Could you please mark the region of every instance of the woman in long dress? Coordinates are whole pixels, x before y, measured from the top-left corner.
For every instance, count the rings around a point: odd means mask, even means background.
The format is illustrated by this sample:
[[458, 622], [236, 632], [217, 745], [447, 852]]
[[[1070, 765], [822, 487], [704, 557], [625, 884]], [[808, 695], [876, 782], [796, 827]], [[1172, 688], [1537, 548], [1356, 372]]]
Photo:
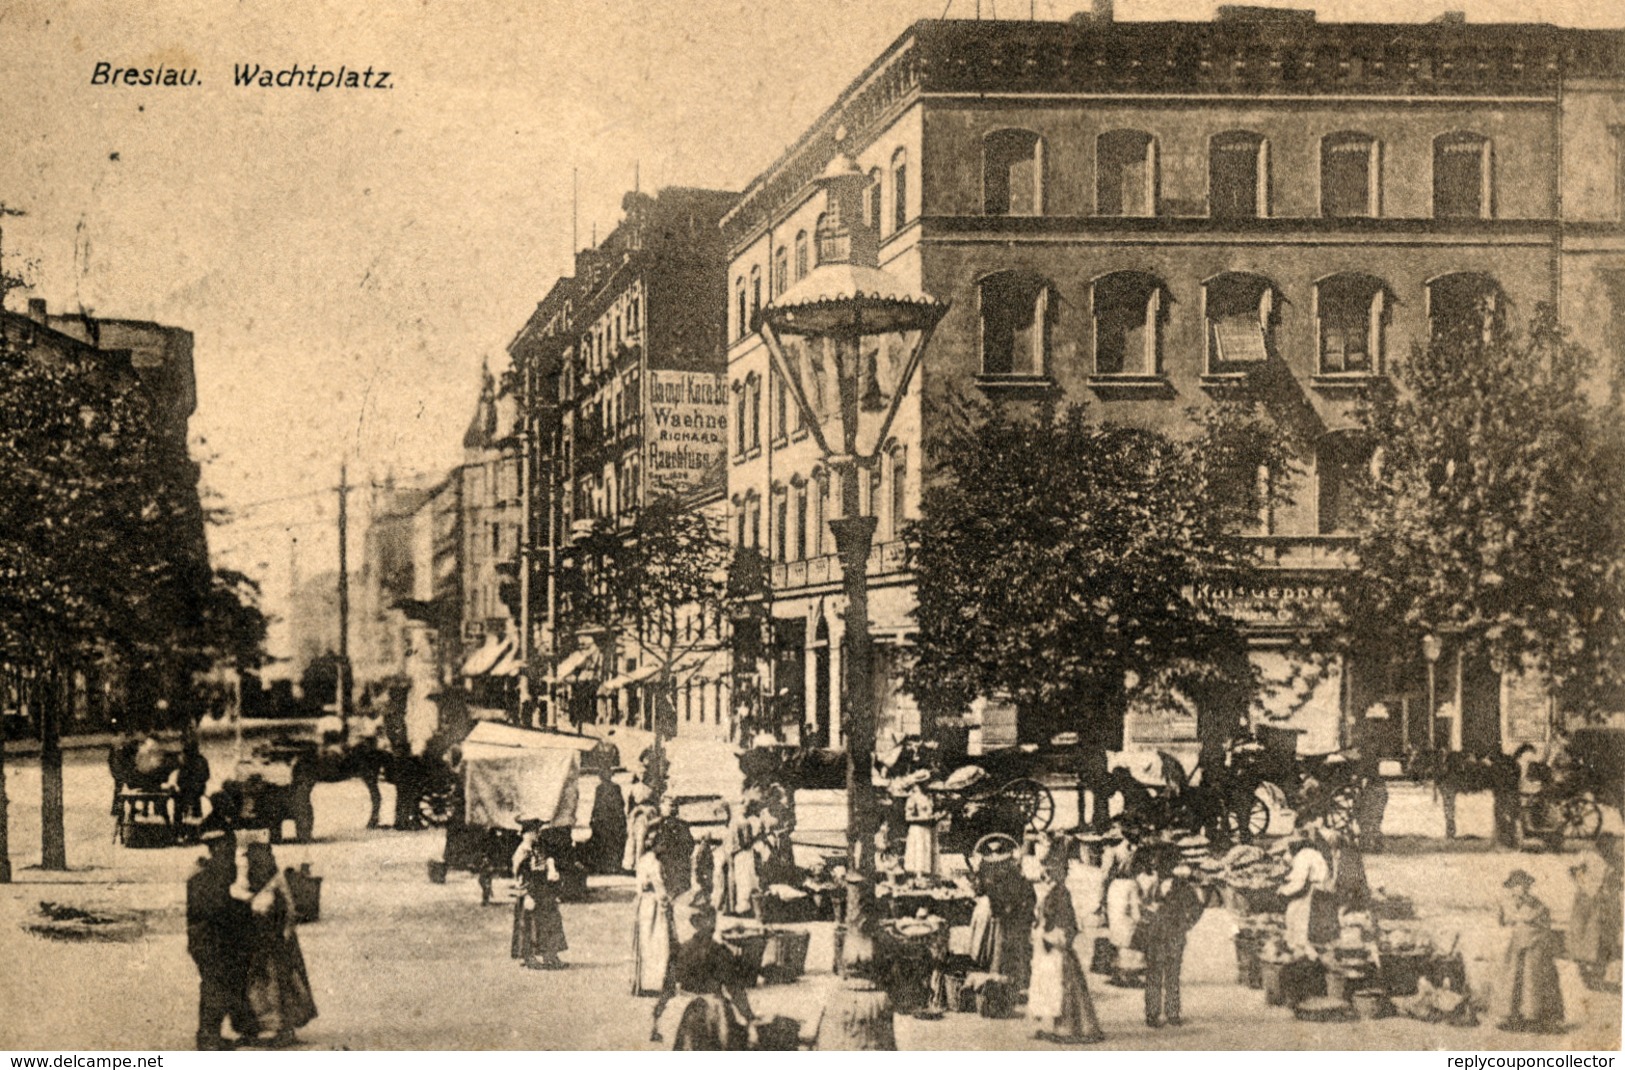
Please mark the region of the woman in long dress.
[[1300, 953], [1312, 954], [1317, 946], [1336, 941], [1339, 931], [1334, 893], [1334, 876], [1327, 851], [1307, 828], [1300, 836], [1288, 876], [1279, 891], [1288, 901], [1285, 913], [1285, 938], [1289, 947]]
[[904, 805], [904, 818], [908, 827], [903, 862], [904, 870], [911, 875], [935, 877], [938, 865], [937, 816], [933, 802], [922, 783], [914, 783]]
[[1142, 858], [1127, 840], [1107, 852], [1103, 907], [1107, 937], [1115, 951], [1115, 959], [1110, 980], [1112, 984], [1123, 987], [1133, 987], [1143, 983], [1145, 960], [1143, 951], [1134, 946], [1134, 935], [1141, 918], [1141, 890], [1136, 878]]
[[978, 857], [973, 862], [973, 879], [978, 895], [971, 921], [970, 953], [979, 970], [1007, 976], [1016, 990], [1026, 989], [1032, 954], [1032, 934], [1036, 900], [1032, 886], [1021, 876], [1019, 864], [1014, 855], [1009, 852]]
[[1042, 845], [1036, 861], [1039, 870], [1034, 888], [1036, 903], [1028, 1013], [1037, 1025], [1038, 1038], [1063, 1043], [1093, 1043], [1104, 1039], [1088, 989], [1083, 969], [1073, 945], [1079, 929], [1071, 895], [1065, 884], [1069, 851], [1066, 841], [1053, 841]]
[[1622, 888], [1620, 839], [1608, 834], [1597, 841], [1595, 857], [1570, 868], [1576, 887], [1566, 949], [1578, 966], [1583, 982], [1592, 989], [1618, 986], [1622, 947], [1622, 911], [1625, 907], [1625, 892]]
[[674, 943], [673, 908], [664, 879], [662, 865], [654, 850], [648, 849], [639, 857], [635, 871], [638, 890], [633, 937], [633, 973], [631, 990], [634, 996], [658, 995], [668, 989]]
[[1555, 942], [1549, 909], [1529, 892], [1535, 878], [1518, 868], [1506, 878], [1498, 919], [1508, 938], [1491, 995], [1490, 1010], [1499, 1029], [1507, 1031], [1559, 1032], [1563, 1026], [1564, 1008], [1555, 961]]
[[245, 1032], [255, 1032], [275, 1046], [284, 1047], [295, 1041], [295, 1031], [315, 1018], [317, 1012], [296, 930], [294, 906], [291, 891], [268, 843], [251, 843], [246, 846], [245, 882], [232, 887], [232, 895], [248, 901], [250, 912], [249, 944], [246, 968], [245, 1001], [251, 1019]]
[[745, 806], [739, 816], [728, 824], [720, 851], [716, 884], [713, 893], [720, 913], [739, 916], [757, 916], [760, 893], [758, 869], [757, 843], [761, 835], [754, 802]]
[[558, 954], [568, 948], [558, 902], [556, 887], [560, 879], [557, 867], [540, 838], [545, 821], [524, 821], [520, 845], [512, 857], [512, 875], [518, 883], [520, 893], [516, 899], [510, 955], [529, 969], [559, 969], [565, 967]]

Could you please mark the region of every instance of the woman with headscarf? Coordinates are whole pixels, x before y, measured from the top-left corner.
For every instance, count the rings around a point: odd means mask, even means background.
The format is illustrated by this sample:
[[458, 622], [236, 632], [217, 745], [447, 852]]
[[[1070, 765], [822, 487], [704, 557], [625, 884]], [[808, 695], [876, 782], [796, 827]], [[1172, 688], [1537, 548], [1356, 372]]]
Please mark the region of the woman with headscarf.
[[560, 876], [556, 865], [540, 835], [547, 822], [539, 820], [521, 821], [521, 842], [512, 859], [511, 872], [520, 889], [516, 900], [510, 953], [523, 967], [531, 969], [562, 969], [564, 965], [558, 954], [568, 948], [558, 903], [557, 888]]
[[231, 895], [248, 903], [250, 915], [244, 998], [250, 1017], [249, 1029], [278, 1048], [294, 1043], [296, 1030], [315, 1018], [317, 1011], [298, 939], [292, 893], [268, 843], [248, 843], [239, 882], [232, 887]]
[[657, 995], [668, 989], [674, 941], [673, 910], [660, 859], [651, 846], [639, 858], [634, 872], [638, 890], [633, 937], [633, 973], [631, 991], [634, 996]]
[[1555, 1033], [1562, 1029], [1564, 1008], [1555, 961], [1555, 942], [1549, 909], [1529, 891], [1536, 880], [1523, 869], [1514, 869], [1503, 883], [1504, 892], [1499, 905], [1499, 923], [1508, 936], [1500, 968], [1491, 992], [1490, 1009], [1499, 1029], [1507, 1031]]
[[1074, 944], [1079, 929], [1071, 895], [1065, 884], [1071, 844], [1062, 838], [1040, 842], [1037, 854], [1030, 859], [1036, 902], [1028, 1013], [1038, 1026], [1036, 1035], [1041, 1039], [1062, 1043], [1094, 1043], [1104, 1039]]

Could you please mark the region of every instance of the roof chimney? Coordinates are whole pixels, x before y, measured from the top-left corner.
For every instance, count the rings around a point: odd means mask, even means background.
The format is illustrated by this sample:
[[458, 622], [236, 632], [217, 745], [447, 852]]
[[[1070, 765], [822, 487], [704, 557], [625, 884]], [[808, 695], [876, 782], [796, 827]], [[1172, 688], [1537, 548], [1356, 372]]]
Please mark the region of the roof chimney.
[[47, 301], [42, 298], [29, 298], [28, 303], [28, 317], [35, 322], [43, 325], [47, 323]]
[[1092, 0], [1091, 9], [1092, 18], [1096, 21], [1109, 23], [1114, 21], [1114, 0]]
[[1467, 23], [1465, 11], [1459, 10], [1451, 10], [1441, 13], [1430, 21], [1436, 24], [1442, 24], [1459, 25]]

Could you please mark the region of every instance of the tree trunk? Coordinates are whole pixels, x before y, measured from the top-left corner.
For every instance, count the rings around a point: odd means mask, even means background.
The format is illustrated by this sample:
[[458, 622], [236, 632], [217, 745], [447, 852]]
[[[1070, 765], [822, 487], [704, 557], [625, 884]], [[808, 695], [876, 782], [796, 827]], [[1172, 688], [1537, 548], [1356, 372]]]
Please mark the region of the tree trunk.
[[46, 676], [35, 678], [36, 695], [40, 697], [41, 737], [41, 869], [49, 871], [63, 871], [68, 868], [65, 847], [63, 771], [60, 738], [60, 715], [61, 691], [57, 685], [59, 677], [54, 668]]

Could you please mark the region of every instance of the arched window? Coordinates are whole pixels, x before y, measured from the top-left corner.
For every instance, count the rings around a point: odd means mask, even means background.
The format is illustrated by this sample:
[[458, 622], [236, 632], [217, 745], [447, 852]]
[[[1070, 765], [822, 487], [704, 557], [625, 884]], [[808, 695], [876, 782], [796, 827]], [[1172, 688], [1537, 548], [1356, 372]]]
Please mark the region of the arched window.
[[748, 389], [744, 383], [735, 383], [734, 388], [736, 396], [735, 402], [736, 414], [735, 424], [736, 438], [736, 454], [742, 458], [748, 450], [748, 429], [747, 425], [748, 409]]
[[1269, 281], [1260, 276], [1229, 272], [1209, 280], [1204, 285], [1204, 307], [1207, 326], [1207, 368], [1210, 373], [1221, 374], [1243, 372], [1268, 360], [1275, 300], [1275, 291]]
[[799, 281], [806, 276], [809, 270], [809, 243], [807, 231], [803, 230], [798, 232], [794, 240], [795, 250], [795, 280]]
[[1138, 272], [1120, 272], [1100, 278], [1092, 286], [1092, 297], [1095, 343], [1095, 374], [1103, 376], [1118, 375], [1156, 375], [1160, 367], [1160, 344], [1164, 286], [1156, 277]]
[[1321, 281], [1316, 288], [1316, 312], [1319, 342], [1319, 374], [1376, 374], [1383, 369], [1388, 300], [1386, 287], [1379, 279], [1365, 275], [1338, 275]]
[[905, 149], [899, 147], [893, 155], [891, 163], [893, 220], [893, 232], [903, 229], [909, 217], [908, 196], [908, 177], [907, 154]]
[[882, 174], [880, 168], [876, 167], [869, 172], [869, 184], [866, 190], [866, 207], [865, 222], [877, 235], [881, 227], [883, 206], [882, 202], [883, 192]]
[[1435, 339], [1456, 339], [1467, 342], [1488, 342], [1499, 330], [1503, 321], [1504, 296], [1498, 283], [1491, 276], [1475, 273], [1456, 273], [1434, 279], [1427, 284], [1427, 309], [1430, 335]]
[[1043, 141], [1035, 132], [1019, 129], [1000, 129], [987, 134], [983, 144], [983, 171], [984, 213], [990, 215], [1034, 216], [1043, 213]]
[[752, 266], [750, 273], [750, 288], [751, 298], [748, 331], [753, 333], [757, 328], [763, 301], [763, 283], [761, 270], [760, 266]]
[[1013, 271], [994, 274], [983, 279], [979, 288], [982, 358], [982, 374], [989, 376], [1042, 376], [1048, 374], [1050, 333], [1049, 311], [1051, 286], [1047, 279], [1030, 273]]
[[1367, 134], [1356, 132], [1342, 132], [1326, 136], [1321, 142], [1321, 201], [1322, 215], [1327, 218], [1374, 217], [1380, 214], [1380, 153], [1377, 141]]
[[761, 501], [758, 493], [753, 489], [747, 492], [745, 505], [748, 521], [748, 527], [749, 547], [759, 549], [761, 545]]
[[1209, 208], [1211, 217], [1227, 219], [1260, 218], [1268, 215], [1268, 143], [1261, 135], [1248, 131], [1231, 131], [1215, 135], [1210, 142], [1209, 167]]
[[1321, 437], [1315, 450], [1315, 465], [1317, 532], [1324, 535], [1349, 534], [1356, 530], [1358, 518], [1358, 495], [1359, 483], [1370, 463], [1372, 454], [1370, 443], [1356, 432], [1332, 432]]
[[1466, 219], [1489, 218], [1492, 214], [1492, 164], [1491, 143], [1488, 138], [1473, 132], [1452, 132], [1440, 136], [1433, 141], [1433, 207], [1435, 219]]
[[749, 320], [747, 302], [747, 294], [744, 277], [740, 276], [736, 280], [736, 309], [735, 336], [736, 340], [742, 340], [747, 333]]
[[781, 245], [775, 252], [774, 268], [772, 290], [774, 299], [783, 294], [788, 287], [789, 269], [789, 251], [787, 247]]
[[1157, 142], [1151, 134], [1135, 130], [1118, 130], [1101, 134], [1097, 140], [1097, 214], [1104, 216], [1142, 217], [1155, 215], [1157, 211]]
[[735, 545], [742, 548], [746, 545], [747, 529], [747, 515], [743, 500], [740, 496], [736, 495], [731, 500], [731, 511], [733, 515], [734, 527], [736, 533]]

